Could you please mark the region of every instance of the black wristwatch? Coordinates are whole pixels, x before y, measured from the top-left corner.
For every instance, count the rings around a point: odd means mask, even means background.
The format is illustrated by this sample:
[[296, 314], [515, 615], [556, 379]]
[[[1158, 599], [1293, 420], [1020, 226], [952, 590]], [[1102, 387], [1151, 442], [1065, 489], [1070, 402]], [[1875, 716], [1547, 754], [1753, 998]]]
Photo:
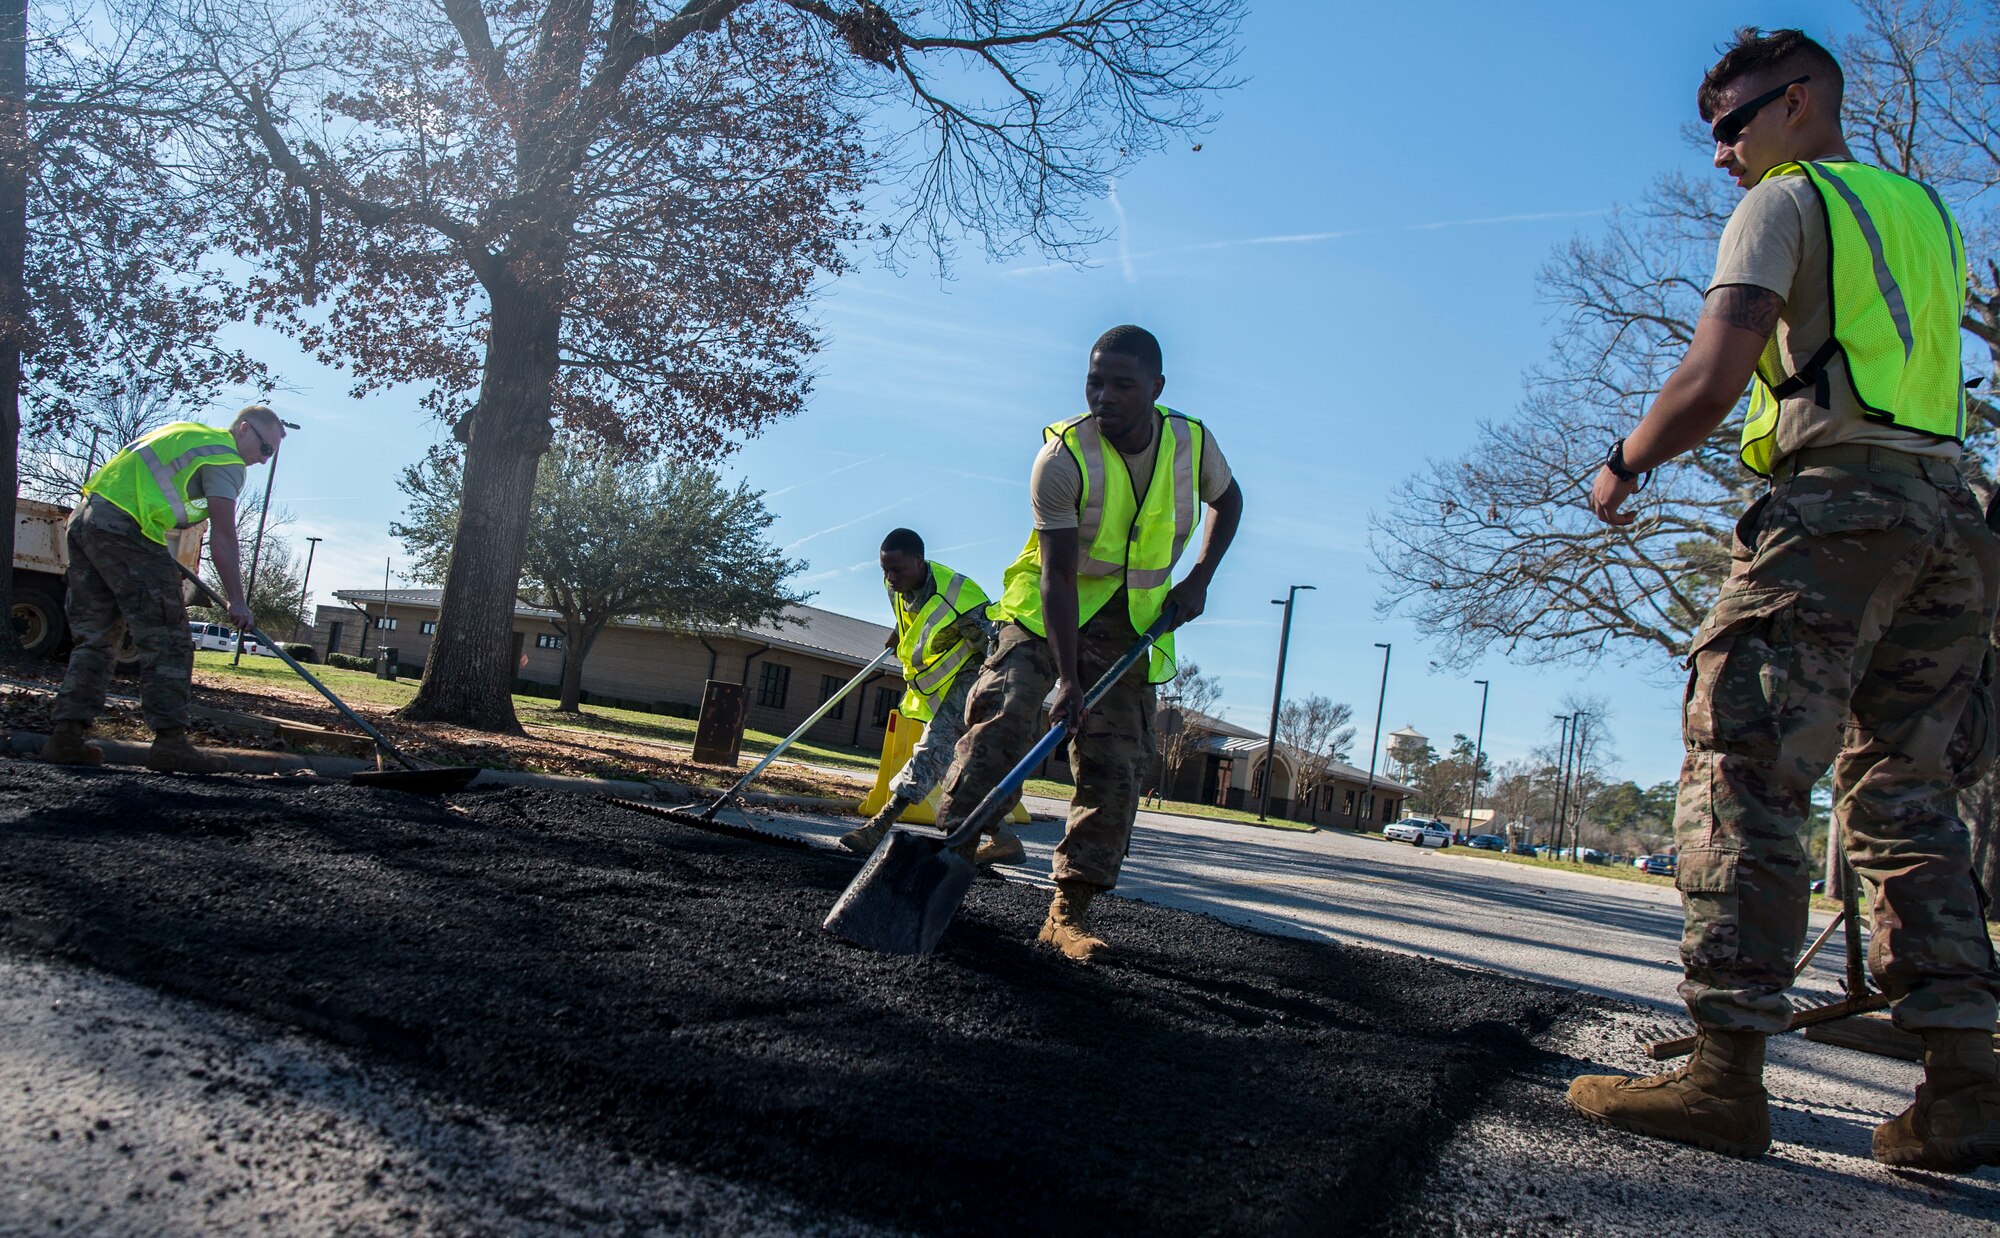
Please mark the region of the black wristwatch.
[[1620, 438], [1612, 443], [1605, 460], [1605, 467], [1622, 481], [1637, 481], [1639, 488], [1643, 488], [1651, 472], [1642, 474], [1628, 468], [1624, 459], [1623, 449], [1624, 439]]

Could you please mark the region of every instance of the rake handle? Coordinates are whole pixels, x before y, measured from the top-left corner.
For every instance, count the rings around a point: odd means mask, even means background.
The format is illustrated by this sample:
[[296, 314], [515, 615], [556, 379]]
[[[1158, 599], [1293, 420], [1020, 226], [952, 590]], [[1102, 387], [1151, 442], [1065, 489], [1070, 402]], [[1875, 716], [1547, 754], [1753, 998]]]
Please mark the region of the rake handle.
[[[424, 768], [403, 754], [381, 732], [358, 715], [310, 673], [288, 652], [252, 624], [246, 628], [264, 647], [269, 648], [295, 672], [322, 695], [348, 720], [368, 735], [380, 750], [390, 755], [408, 770], [422, 772]], [[176, 560], [174, 565], [213, 605], [226, 609], [228, 603], [183, 564]]]
[[721, 795], [700, 814], [705, 819], [711, 819], [733, 797], [737, 795], [761, 774], [766, 767], [846, 697], [852, 690], [871, 676], [890, 656], [893, 650], [886, 647], [879, 653], [837, 692], [826, 700], [791, 733], [769, 751], [752, 769]]

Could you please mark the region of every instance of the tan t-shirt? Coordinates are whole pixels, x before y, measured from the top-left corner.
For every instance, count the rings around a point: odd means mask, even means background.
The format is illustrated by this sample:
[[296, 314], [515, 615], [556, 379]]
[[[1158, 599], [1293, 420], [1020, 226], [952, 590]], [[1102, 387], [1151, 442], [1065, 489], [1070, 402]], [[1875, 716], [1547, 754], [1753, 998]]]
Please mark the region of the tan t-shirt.
[[[1796, 372], [1831, 335], [1829, 267], [1830, 251], [1824, 209], [1810, 180], [1802, 175], [1768, 177], [1746, 193], [1725, 226], [1709, 291], [1728, 285], [1751, 285], [1768, 290], [1786, 299], [1776, 330], [1787, 373]], [[1803, 448], [1855, 444], [1883, 447], [1913, 455], [1956, 461], [1962, 450], [1958, 443], [1864, 418], [1850, 381], [1845, 357], [1837, 354], [1826, 368], [1830, 408], [1818, 407], [1811, 387], [1783, 401], [1773, 453], [1778, 460]]]
[[[1083, 486], [1082, 471], [1060, 437], [1048, 438], [1034, 460], [1030, 482], [1030, 497], [1035, 530], [1075, 529], [1079, 526]], [[1210, 428], [1204, 423], [1202, 457], [1199, 470], [1200, 501], [1213, 504], [1228, 490], [1233, 476]], [[1143, 502], [1145, 487], [1152, 477], [1160, 435], [1160, 419], [1156, 414], [1152, 439], [1140, 453], [1119, 453], [1140, 491], [1136, 497]]]

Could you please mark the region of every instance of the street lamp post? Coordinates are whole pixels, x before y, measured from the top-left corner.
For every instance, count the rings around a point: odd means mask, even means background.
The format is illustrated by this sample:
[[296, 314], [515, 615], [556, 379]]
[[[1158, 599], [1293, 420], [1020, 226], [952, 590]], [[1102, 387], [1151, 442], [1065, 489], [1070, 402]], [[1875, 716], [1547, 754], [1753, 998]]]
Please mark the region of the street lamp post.
[[1375, 647], [1384, 649], [1384, 659], [1378, 695], [1378, 704], [1371, 747], [1367, 787], [1364, 795], [1357, 803], [1357, 810], [1354, 822], [1357, 829], [1364, 814], [1372, 816], [1373, 782], [1380, 743], [1380, 729], [1386, 695], [1386, 683], [1392, 648], [1391, 644], [1376, 642]]
[[1556, 768], [1558, 781], [1552, 795], [1552, 817], [1550, 837], [1551, 847], [1560, 852], [1563, 797], [1567, 787], [1567, 767], [1570, 727], [1575, 715], [1558, 715], [1554, 717], [1559, 723], [1559, 746]]
[[[246, 608], [254, 594], [261, 556], [261, 548], [272, 495], [274, 489], [276, 468], [278, 463], [278, 448], [274, 446], [270, 454], [269, 465], [256, 534], [254, 539], [248, 577], [244, 587]], [[240, 665], [247, 635], [239, 630], [231, 666]]]
[[1280, 646], [1269, 727], [1258, 818], [1260, 822], [1266, 819], [1269, 809], [1276, 762], [1276, 734], [1282, 698], [1282, 692], [1293, 606], [1296, 593], [1302, 590], [1317, 590], [1314, 585], [1295, 585], [1290, 587], [1284, 600], [1272, 599], [1272, 604], [1284, 606]]
[[1487, 709], [1488, 696], [1490, 692], [1490, 681], [1476, 679], [1475, 683], [1482, 687], [1482, 702], [1475, 749], [1475, 757], [1471, 773], [1471, 788], [1466, 813], [1466, 825], [1468, 836], [1472, 830], [1483, 757], [1483, 732]]
[[[324, 537], [318, 536], [310, 536], [305, 539], [309, 542], [308, 559], [302, 579], [300, 602], [295, 614], [302, 620], [309, 597], [309, 580], [317, 544]], [[296, 641], [300, 622], [295, 622], [293, 636]]]

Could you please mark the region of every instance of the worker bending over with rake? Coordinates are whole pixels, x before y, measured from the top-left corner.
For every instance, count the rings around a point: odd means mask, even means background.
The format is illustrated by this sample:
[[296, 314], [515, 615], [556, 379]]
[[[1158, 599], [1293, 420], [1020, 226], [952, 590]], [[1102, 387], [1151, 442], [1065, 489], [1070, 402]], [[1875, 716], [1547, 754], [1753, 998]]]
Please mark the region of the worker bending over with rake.
[[[944, 783], [937, 824], [949, 834], [1027, 753], [1042, 730], [1044, 702], [1055, 688], [1050, 721], [1068, 721], [1075, 790], [1063, 839], [1052, 863], [1058, 890], [1039, 938], [1076, 960], [1088, 960], [1107, 949], [1085, 920], [1092, 898], [1116, 883], [1137, 811], [1139, 779], [1155, 757], [1153, 685], [1173, 677], [1173, 639], [1170, 632], [1152, 649], [1147, 674], [1129, 673], [1085, 715], [1081, 707], [1087, 688], [1173, 603], [1177, 626], [1202, 614], [1210, 581], [1237, 532], [1242, 496], [1217, 445], [1202, 423], [1156, 403], [1164, 387], [1161, 347], [1150, 333], [1134, 325], [1107, 330], [1090, 353], [1085, 390], [1088, 414], [1049, 426], [1030, 478], [1034, 531], [1004, 577], [1003, 596], [989, 613], [1002, 624], [996, 651], [972, 686], [965, 732]], [[1178, 586], [1170, 574], [1195, 529], [1198, 502], [1208, 504], [1209, 518], [1198, 559]]]
[[1890, 1165], [1957, 1173], [2000, 1162], [2000, 1093], [1992, 1039], [2000, 984], [1953, 792], [1977, 779], [1992, 758], [1991, 638], [2000, 597], [2000, 548], [1958, 466], [1966, 420], [1960, 325], [1968, 287], [1963, 240], [1948, 208], [1928, 185], [1855, 161], [1841, 129], [1842, 71], [1830, 53], [1798, 31], [1745, 32], [1705, 77], [1697, 101], [1715, 136], [1715, 162], [1745, 190], [1721, 237], [1717, 266], [1687, 354], [1629, 437], [1613, 444], [1590, 493], [1593, 512], [1620, 527], [1642, 475], [1705, 443], [1751, 383], [1741, 460], [1770, 483], [1737, 524], [1732, 571], [1690, 648], [1683, 762], [1675, 824], [1685, 916], [1683, 997], [1699, 1031], [1688, 1066], [1647, 1080], [1591, 1075], [1572, 1081], [1569, 1102], [1588, 1117], [1626, 1130], [1752, 1158], [1770, 1145], [1765, 1038], [1790, 1026], [1787, 996], [1809, 919], [1805, 829], [1813, 786], [1831, 764], [1835, 828], [1845, 855], [1872, 892], [1870, 964], [1902, 1027], [1923, 1037], [1925, 1078], [1911, 1107], [1873, 1132], [1874, 1157]]
[[156, 733], [145, 763], [155, 770], [197, 773], [223, 772], [227, 759], [196, 749], [186, 737], [193, 657], [179, 569], [167, 545], [167, 532], [210, 520], [210, 553], [227, 600], [229, 619], [241, 629], [253, 622], [244, 594], [235, 522], [236, 501], [246, 482], [247, 466], [271, 461], [284, 434], [284, 424], [270, 408], [255, 404], [240, 411], [227, 429], [182, 421], [147, 433], [117, 453], [84, 483], [81, 500], [67, 522], [66, 611], [75, 642], [54, 710], [54, 730], [41, 755], [47, 761], [76, 765], [100, 763], [103, 753], [83, 735], [103, 709], [120, 627], [127, 629], [137, 650], [143, 720]]
[[[869, 854], [908, 809], [923, 802], [947, 771], [955, 746], [965, 729], [966, 706], [974, 676], [972, 669], [992, 652], [997, 637], [994, 624], [985, 616], [989, 597], [971, 578], [926, 558], [923, 538], [908, 528], [896, 528], [881, 543], [879, 560], [896, 625], [888, 641], [902, 663], [907, 692], [897, 711], [907, 719], [924, 724], [923, 734], [890, 784], [888, 802], [864, 825], [840, 837], [840, 846], [861, 854]], [[1018, 863], [1026, 854], [1018, 837], [996, 825], [991, 842], [978, 850], [976, 863]]]

